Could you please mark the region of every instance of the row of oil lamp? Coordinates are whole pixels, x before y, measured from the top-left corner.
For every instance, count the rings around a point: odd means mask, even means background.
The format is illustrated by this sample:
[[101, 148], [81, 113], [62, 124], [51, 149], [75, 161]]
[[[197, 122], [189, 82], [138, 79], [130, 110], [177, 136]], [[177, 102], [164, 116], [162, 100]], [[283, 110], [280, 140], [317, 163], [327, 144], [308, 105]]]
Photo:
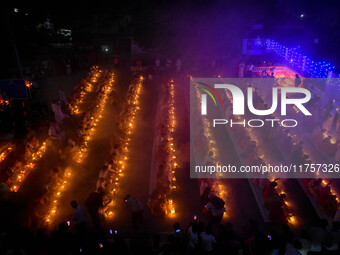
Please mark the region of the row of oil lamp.
[[[333, 187], [331, 187], [327, 181], [323, 179], [322, 181], [322, 185], [325, 186], [329, 185], [331, 194], [336, 197], [336, 200], [338, 204], [338, 207], [340, 201]], [[292, 133], [288, 131], [287, 134], [292, 140], [294, 145], [298, 144], [298, 142], [299, 142], [296, 134], [290, 134]], [[312, 162], [315, 162], [311, 156], [311, 155], [307, 153], [305, 148], [303, 147], [302, 146], [302, 151], [304, 155], [307, 155], [309, 159], [311, 159]], [[323, 134], [324, 139], [325, 138], [329, 135], [327, 131], [326, 130]], [[336, 142], [335, 138], [332, 138], [330, 142], [333, 144], [337, 143]], [[320, 174], [317, 170], [315, 173], [316, 174], [316, 178], [318, 178]], [[295, 111], [298, 113], [299, 113], [299, 111]], [[281, 123], [279, 123], [280, 125], [281, 127]], [[276, 115], [275, 112], [274, 115]], [[277, 117], [279, 116], [274, 116]]]
[[98, 100], [99, 102], [100, 103], [96, 105], [96, 110], [93, 114], [91, 118], [90, 126], [88, 128], [84, 129], [83, 130], [82, 134], [83, 134], [84, 139], [78, 150], [76, 155], [76, 159], [77, 163], [81, 163], [86, 157], [88, 149], [88, 143], [92, 138], [96, 130], [96, 125], [97, 127], [98, 123], [102, 118], [106, 103], [113, 88], [114, 78], [114, 77], [113, 73], [111, 77], [110, 77], [107, 85], [105, 85], [104, 92], [100, 95]]
[[[292, 82], [288, 85], [283, 83], [284, 82], [279, 82], [279, 84], [282, 88], [282, 86], [287, 87], [289, 87], [294, 86], [294, 82]], [[323, 138], [327, 138], [328, 136], [332, 136], [329, 131], [325, 130], [327, 131], [324, 131], [322, 135], [323, 135]], [[333, 137], [330, 139], [330, 143], [332, 144], [336, 144], [337, 140], [335, 137]], [[301, 113], [299, 109], [294, 105], [293, 108], [296, 114], [300, 114]], [[289, 80], [291, 81], [291, 79], [288, 79]], [[281, 80], [280, 78], [279, 81]], [[287, 80], [287, 79], [283, 79], [286, 80]]]
[[114, 216], [114, 210], [116, 203], [116, 196], [119, 190], [120, 182], [127, 168], [127, 165], [129, 153], [129, 147], [131, 143], [131, 139], [136, 123], [136, 115], [140, 108], [140, 97], [142, 92], [143, 80], [144, 80], [143, 76], [138, 77], [140, 78], [135, 78], [131, 83], [131, 93], [129, 93], [126, 99], [127, 107], [127, 113], [124, 119], [120, 121], [125, 124], [121, 128], [123, 133], [121, 137], [120, 144], [120, 149], [117, 150], [112, 159], [114, 163], [112, 171], [115, 174], [109, 175], [106, 186], [105, 205], [101, 211], [105, 217], [105, 218], [110, 219]]
[[[104, 108], [105, 110], [106, 103], [113, 88], [114, 80], [114, 74], [112, 74], [105, 83], [102, 92], [98, 96], [98, 103], [96, 109], [95, 108], [91, 120], [91, 124], [86, 133], [84, 141], [80, 147], [75, 153], [77, 159], [77, 163], [81, 163], [84, 158], [88, 148], [88, 142], [92, 140], [95, 133], [96, 127], [100, 119], [102, 119]], [[61, 197], [65, 191], [68, 184], [70, 184], [71, 177], [74, 175], [72, 167], [66, 168], [62, 177], [57, 182], [52, 192], [50, 201], [51, 201], [50, 209], [49, 209], [47, 214], [45, 218], [45, 223], [50, 223], [53, 219], [57, 212], [58, 208], [60, 206], [59, 202]]]
[[[322, 185], [324, 186], [329, 185], [331, 194], [335, 196], [336, 198], [336, 200], [339, 204], [339, 199], [334, 190], [333, 187], [331, 187], [327, 181], [323, 180], [322, 181]], [[291, 134], [288, 129], [287, 136], [290, 137], [292, 139], [293, 145], [299, 144], [298, 143], [298, 139], [296, 134]], [[302, 150], [303, 154], [308, 156], [312, 161], [313, 162], [315, 162], [316, 161], [312, 159], [311, 155], [306, 152], [305, 148], [302, 148]], [[324, 137], [324, 138], [328, 136], [328, 134], [326, 130], [323, 135]], [[317, 178], [320, 174], [320, 173], [316, 171], [316, 176]], [[277, 114], [275, 112], [274, 115], [277, 119], [279, 116], [275, 115]], [[260, 95], [262, 98], [264, 102], [265, 102], [264, 98]], [[279, 125], [282, 129], [281, 123], [279, 123]], [[332, 143], [335, 143], [334, 139]], [[297, 113], [300, 111], [296, 111]]]
[[[222, 165], [222, 163], [218, 161], [217, 146], [216, 140], [212, 132], [210, 123], [206, 117], [202, 116], [203, 131], [208, 143], [207, 144], [208, 148], [207, 149], [208, 152], [211, 152], [211, 159], [218, 165]], [[225, 201], [227, 201], [227, 193], [225, 185], [217, 178], [215, 178], [213, 183], [212, 189], [216, 194], [217, 196], [221, 198]], [[196, 87], [195, 92], [196, 90], [197, 102], [201, 102], [201, 91]], [[222, 177], [222, 173], [216, 173], [217, 177]], [[224, 216], [225, 218], [227, 215], [225, 211]], [[200, 103], [199, 105], [198, 103], [199, 109], [201, 109]], [[201, 139], [203, 138], [199, 138], [197, 139]]]
[[50, 143], [49, 139], [46, 139], [39, 148], [36, 152], [32, 153], [31, 157], [26, 163], [23, 167], [16, 168], [13, 174], [8, 183], [9, 190], [12, 192], [17, 192], [21, 186], [23, 182], [28, 175], [34, 168], [37, 162], [45, 153]]
[[[165, 147], [167, 151], [166, 158], [161, 159], [167, 162], [167, 170], [168, 168], [167, 177], [169, 184], [168, 189], [165, 190], [165, 195], [163, 203], [161, 205], [162, 210], [166, 216], [174, 216], [176, 212], [175, 208], [174, 199], [174, 193], [177, 189], [175, 172], [178, 167], [178, 165], [176, 158], [176, 151], [174, 143], [174, 133], [176, 124], [175, 111], [175, 97], [174, 80], [171, 80], [162, 85], [162, 86], [159, 104], [159, 109], [162, 109], [162, 105], [166, 105], [165, 111], [161, 111], [160, 113], [162, 117], [157, 119], [160, 120], [164, 119], [166, 123], [158, 123], [159, 125], [163, 124], [165, 128], [165, 132], [162, 136], [163, 141], [165, 141]], [[163, 145], [159, 144], [159, 148], [156, 149], [156, 151], [161, 150]]]
[[[265, 156], [265, 154], [260, 143], [261, 143], [256, 134], [255, 134], [253, 129], [249, 127], [246, 127], [245, 130], [250, 138], [250, 140], [256, 143], [256, 146], [258, 150], [258, 157], [262, 159], [265, 165], [268, 165], [268, 160]], [[290, 209], [288, 207], [291, 203], [287, 201], [287, 198], [285, 198], [285, 205], [286, 217], [289, 223], [293, 224], [296, 223], [296, 219], [294, 215], [290, 211], [289, 213]], [[225, 89], [226, 96], [232, 104], [233, 100], [233, 99], [230, 93], [226, 90]], [[282, 186], [280, 188], [276, 188], [280, 194], [286, 194]], [[240, 117], [237, 115], [233, 116], [235, 117], [237, 121], [241, 121]], [[270, 182], [274, 180], [274, 178], [269, 178]]]
[[7, 157], [13, 150], [13, 144], [9, 143], [10, 144], [6, 144], [5, 146], [6, 147], [2, 149], [0, 155], [0, 163], [4, 161]]
[[[21, 166], [15, 169], [13, 174], [11, 178], [9, 179], [7, 183], [10, 191], [13, 192], [17, 192], [28, 175], [34, 168], [37, 162], [45, 153], [51, 143], [49, 139], [46, 139], [39, 148], [36, 152], [32, 153], [30, 159], [26, 162], [24, 166]], [[92, 72], [94, 72], [94, 76], [98, 77], [99, 76], [101, 72], [98, 68], [99, 67], [94, 67]], [[76, 103], [77, 107], [80, 106], [78, 105], [80, 104]], [[81, 93], [83, 92], [85, 88], [83, 88]]]
[[93, 66], [90, 75], [90, 76], [86, 82], [85, 86], [80, 91], [78, 96], [73, 103], [69, 105], [71, 112], [75, 114], [79, 114], [81, 112], [79, 108], [80, 106], [84, 101], [88, 93], [92, 92], [94, 87], [93, 83], [96, 83], [101, 75], [102, 71], [96, 65], [94, 68]]
[[169, 87], [169, 92], [170, 96], [168, 104], [169, 105], [168, 114], [168, 124], [167, 122], [168, 133], [167, 142], [168, 140], [169, 156], [168, 154], [170, 165], [170, 170], [169, 168], [170, 174], [169, 178], [170, 180], [170, 198], [167, 199], [167, 208], [168, 210], [166, 214], [174, 215], [176, 211], [175, 210], [175, 206], [173, 202], [172, 193], [174, 191], [176, 191], [176, 181], [175, 172], [178, 165], [176, 161], [176, 157], [175, 153], [173, 131], [174, 133], [176, 123], [175, 116], [175, 105], [174, 107], [175, 99], [175, 95], [174, 82], [175, 81], [171, 80], [168, 85]]

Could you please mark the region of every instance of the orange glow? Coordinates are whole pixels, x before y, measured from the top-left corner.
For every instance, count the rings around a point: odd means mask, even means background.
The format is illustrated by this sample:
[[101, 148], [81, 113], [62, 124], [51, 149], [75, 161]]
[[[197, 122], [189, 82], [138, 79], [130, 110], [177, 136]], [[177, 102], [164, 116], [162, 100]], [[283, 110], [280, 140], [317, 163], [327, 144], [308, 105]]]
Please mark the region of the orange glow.
[[[96, 130], [93, 125], [98, 122], [102, 117], [103, 112], [107, 102], [107, 100], [112, 90], [114, 81], [112, 73], [112, 77], [108, 83], [104, 85], [105, 87], [102, 93], [99, 94], [98, 99], [98, 105], [92, 114], [91, 121], [89, 127], [86, 124], [82, 129], [85, 139], [74, 154], [77, 159], [76, 163], [81, 163], [84, 158], [86, 158], [88, 149], [88, 141], [92, 140]], [[51, 201], [53, 201], [50, 206], [51, 206], [50, 212], [45, 219], [46, 223], [50, 223], [52, 220], [52, 216], [56, 214], [59, 206], [59, 202], [63, 194], [67, 188], [67, 183], [68, 184], [73, 175], [73, 169], [68, 169], [64, 171], [64, 175], [60, 183], [57, 184], [54, 188], [54, 193], [52, 196]]]
[[25, 80], [25, 84], [27, 88], [30, 88], [32, 86], [32, 82]]
[[15, 169], [13, 174], [11, 178], [11, 181], [9, 185], [9, 188], [11, 192], [17, 192], [21, 186], [21, 185], [28, 175], [32, 170], [35, 166], [37, 161], [44, 155], [47, 149], [47, 148], [50, 144], [49, 140], [48, 139], [44, 142], [43, 142], [39, 149], [34, 153], [32, 154], [30, 159], [28, 160], [24, 166]]
[[135, 88], [130, 96], [133, 99], [129, 100], [133, 103], [128, 106], [126, 119], [121, 122], [126, 123], [124, 129], [126, 133], [122, 142], [123, 148], [121, 154], [116, 156], [117, 158], [112, 159], [119, 163], [120, 168], [118, 172], [119, 174], [111, 177], [111, 181], [108, 181], [108, 188], [107, 186], [108, 194], [106, 195], [106, 199], [112, 201], [105, 206], [102, 210], [106, 218], [112, 218], [114, 214], [116, 194], [116, 192], [120, 190], [119, 187], [121, 178], [117, 176], [123, 176], [123, 172], [126, 168], [127, 163], [128, 159], [128, 148], [130, 145], [131, 137], [136, 115], [140, 107], [137, 106], [141, 103], [139, 99], [142, 91], [142, 85], [143, 77], [140, 75], [139, 82], [135, 84]]

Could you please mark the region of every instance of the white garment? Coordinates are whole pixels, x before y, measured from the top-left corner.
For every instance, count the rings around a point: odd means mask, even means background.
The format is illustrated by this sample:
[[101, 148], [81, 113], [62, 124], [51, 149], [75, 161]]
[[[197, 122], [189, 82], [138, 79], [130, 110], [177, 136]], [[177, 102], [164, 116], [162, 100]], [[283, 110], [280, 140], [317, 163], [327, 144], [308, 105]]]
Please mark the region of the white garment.
[[201, 233], [202, 242], [202, 246], [203, 250], [209, 252], [213, 250], [213, 246], [216, 242], [216, 241], [215, 237], [211, 234], [208, 235], [204, 232]]
[[310, 250], [311, 246], [311, 242], [309, 240], [305, 239], [301, 238], [303, 239], [300, 239], [300, 241], [302, 245], [302, 250], [301, 248], [300, 252], [302, 255], [307, 255]]
[[198, 242], [198, 235], [197, 233], [193, 233], [192, 228], [192, 226], [190, 226], [188, 230], [188, 245], [191, 250], [192, 250], [197, 246]]
[[58, 125], [62, 123], [62, 122], [65, 117], [65, 115], [63, 113], [59, 104], [53, 104], [52, 102], [51, 106], [52, 110], [55, 114], [55, 120], [58, 124]]
[[327, 235], [327, 231], [321, 228], [316, 227], [312, 227], [311, 230], [311, 249], [309, 250], [316, 252], [321, 252], [322, 250], [322, 244], [325, 240]]
[[59, 139], [61, 138], [59, 133], [57, 132], [57, 128], [54, 126], [50, 126], [48, 133], [49, 137], [53, 139]]

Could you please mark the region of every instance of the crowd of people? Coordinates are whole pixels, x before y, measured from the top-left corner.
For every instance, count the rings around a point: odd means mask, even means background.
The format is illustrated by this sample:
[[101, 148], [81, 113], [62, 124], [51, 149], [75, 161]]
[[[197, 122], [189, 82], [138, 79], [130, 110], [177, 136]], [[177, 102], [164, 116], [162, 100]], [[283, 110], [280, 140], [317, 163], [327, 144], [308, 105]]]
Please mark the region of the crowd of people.
[[[253, 220], [248, 221], [241, 234], [236, 234], [231, 223], [222, 221], [225, 210], [225, 203], [214, 190], [214, 180], [200, 180], [201, 192], [201, 210], [205, 218], [201, 221], [197, 216], [183, 228], [178, 222], [174, 223], [173, 228], [164, 234], [156, 233], [142, 244], [136, 245], [136, 240], [128, 235], [121, 235], [120, 230], [106, 229], [104, 234], [94, 236], [85, 230], [86, 216], [85, 208], [76, 201], [72, 201], [73, 214], [70, 221], [60, 223], [58, 229], [49, 235], [39, 228], [43, 226], [37, 222], [43, 221], [43, 209], [50, 200], [54, 191], [47, 187], [35, 205], [37, 209], [32, 215], [29, 226], [34, 226], [34, 233], [22, 228], [8, 228], [3, 231], [0, 241], [0, 250], [2, 254], [107, 254], [111, 253], [124, 254], [135, 254], [145, 250], [150, 254], [223, 254], [227, 253], [232, 254], [287, 254], [338, 254], [340, 237], [340, 225], [335, 221], [331, 227], [322, 220], [309, 229], [300, 233], [294, 232], [287, 226], [287, 209], [285, 205], [285, 195], [278, 193], [276, 180], [263, 179], [255, 183], [261, 190], [272, 224], [264, 226]], [[61, 164], [51, 171], [50, 180], [57, 183], [61, 181], [67, 159], [83, 143], [91, 124], [91, 112], [86, 112], [79, 118], [74, 114], [76, 110], [75, 103], [81, 96], [87, 83], [95, 72], [95, 67], [86, 79], [81, 80], [77, 85], [71, 97], [67, 100], [61, 90], [58, 99], [52, 102], [54, 117], [51, 121], [48, 134], [59, 154]], [[85, 205], [95, 228], [103, 230], [99, 216], [100, 212], [109, 214], [108, 205], [117, 198], [115, 190], [117, 186], [115, 180], [119, 178], [120, 160], [124, 153], [124, 142], [128, 135], [127, 127], [132, 113], [138, 107], [133, 104], [133, 96], [140, 78], [135, 76], [129, 87], [122, 111], [117, 119], [118, 135], [111, 138], [111, 155], [100, 171], [95, 189], [86, 200]], [[149, 205], [152, 214], [156, 216], [164, 216], [166, 210], [162, 208], [169, 188], [167, 139], [171, 132], [168, 128], [168, 100], [170, 96], [167, 85], [163, 82], [161, 102], [161, 118], [157, 128], [159, 144], [157, 152], [158, 174], [157, 172], [158, 184], [157, 189]], [[321, 179], [306, 180], [310, 191], [329, 215], [334, 215], [337, 208], [337, 204], [328, 184], [324, 184]], [[303, 143], [294, 144], [289, 138], [287, 130], [279, 128], [268, 131], [268, 139], [277, 139], [277, 143], [284, 143], [291, 160], [298, 163], [311, 162], [303, 151]], [[231, 130], [238, 141], [247, 165], [252, 165], [264, 163], [260, 157], [256, 143], [242, 129], [236, 128]], [[142, 229], [144, 205], [137, 199], [129, 194], [123, 197], [127, 207], [131, 208], [134, 229]], [[18, 163], [26, 162], [39, 147], [39, 139], [29, 131], [23, 161]], [[268, 108], [261, 97], [255, 90], [254, 103], [256, 109]], [[100, 94], [109, 74], [104, 74], [98, 86], [97, 94]], [[70, 132], [66, 126], [77, 122], [78, 132]], [[175, 67], [178, 72], [182, 69], [182, 61], [176, 61]], [[249, 76], [254, 67], [250, 65], [246, 71]], [[171, 66], [171, 61], [166, 61], [166, 65]], [[280, 139], [280, 132], [284, 135], [284, 139]], [[160, 65], [158, 59], [155, 66]], [[327, 141], [320, 141], [325, 145]], [[330, 111], [326, 106], [325, 111]]]
[[[75, 201], [71, 201], [71, 205], [74, 211], [69, 221], [61, 222], [55, 231], [48, 233], [41, 229], [34, 231], [14, 225], [10, 228], [1, 230], [0, 247], [1, 254], [110, 254], [173, 254], [223, 254], [264, 255], [268, 254], [299, 255], [334, 255], [339, 254], [340, 231], [340, 222], [334, 222], [330, 227], [325, 219], [316, 221], [310, 227], [299, 231], [293, 230], [286, 224], [280, 225], [262, 224], [252, 219], [246, 220], [241, 231], [235, 231], [232, 222], [214, 222], [199, 218], [195, 215], [191, 222], [186, 222], [183, 226], [175, 221], [172, 229], [165, 229], [160, 233], [144, 232], [142, 227], [139, 233], [132, 234], [123, 230], [112, 228], [103, 230], [100, 234], [86, 230], [87, 217], [84, 208]], [[129, 195], [126, 198], [128, 206], [134, 206], [135, 202], [133, 197]], [[141, 214], [134, 214], [139, 220], [143, 220]]]

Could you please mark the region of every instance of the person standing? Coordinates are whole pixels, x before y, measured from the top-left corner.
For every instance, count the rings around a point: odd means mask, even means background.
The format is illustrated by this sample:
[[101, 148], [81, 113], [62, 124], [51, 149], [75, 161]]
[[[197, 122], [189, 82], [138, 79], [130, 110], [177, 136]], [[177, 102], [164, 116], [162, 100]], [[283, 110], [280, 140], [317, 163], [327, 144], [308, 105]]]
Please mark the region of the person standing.
[[242, 61], [239, 65], [239, 69], [238, 76], [239, 78], [243, 78], [244, 77], [244, 73], [245, 63], [243, 62]]
[[301, 83], [301, 79], [297, 73], [295, 76], [295, 87], [299, 87], [299, 86]]
[[53, 100], [51, 104], [52, 111], [54, 112], [55, 116], [55, 120], [59, 128], [62, 123], [62, 122], [65, 118], [65, 116], [61, 109], [61, 107], [59, 103], [55, 100]]
[[116, 56], [114, 59], [114, 69], [116, 69], [116, 70], [120, 68], [120, 64], [118, 59]]
[[155, 65], [157, 70], [159, 70], [160, 66], [160, 60], [158, 56], [155, 61]]
[[103, 189], [101, 188], [100, 188], [96, 191], [91, 193], [87, 199], [86, 198], [85, 204], [87, 208], [93, 222], [95, 230], [101, 230], [101, 227], [99, 213], [99, 209], [103, 207], [103, 199], [105, 194]]
[[64, 132], [59, 129], [55, 122], [56, 121], [52, 121], [51, 120], [50, 125], [48, 132], [49, 137], [53, 140], [51, 141], [59, 141], [56, 143], [61, 144], [61, 142], [64, 136]]
[[208, 254], [212, 254], [212, 253], [214, 249], [215, 243], [216, 245], [216, 240], [213, 234], [212, 233], [212, 227], [209, 223], [206, 227], [206, 230], [200, 234], [200, 236], [202, 240], [202, 245], [203, 251], [207, 253]]
[[72, 220], [76, 222], [75, 229], [77, 234], [80, 235], [84, 235], [84, 234], [86, 231], [86, 218], [84, 210], [82, 206], [78, 204], [74, 199], [72, 202], [71, 200], [71, 207], [75, 210], [73, 211]]
[[133, 226], [136, 231], [139, 227], [139, 225], [143, 223], [143, 211], [144, 207], [142, 203], [140, 201], [128, 194], [128, 195], [125, 196], [124, 200], [126, 204], [126, 208], [130, 208], [132, 213], [131, 215], [132, 219]]
[[254, 65], [251, 63], [250, 62], [247, 66], [247, 72], [246, 70], [247, 76], [247, 78], [252, 78], [253, 77], [253, 73]]
[[332, 123], [332, 130], [336, 131], [337, 129], [337, 124], [340, 116], [339, 112], [339, 108], [337, 108], [334, 115]]
[[66, 65], [66, 74], [69, 75], [72, 73], [71, 66], [71, 61], [69, 60], [67, 60]]
[[66, 100], [66, 94], [64, 90], [63, 90], [61, 86], [59, 86], [58, 89], [59, 99], [61, 102], [65, 102]]

